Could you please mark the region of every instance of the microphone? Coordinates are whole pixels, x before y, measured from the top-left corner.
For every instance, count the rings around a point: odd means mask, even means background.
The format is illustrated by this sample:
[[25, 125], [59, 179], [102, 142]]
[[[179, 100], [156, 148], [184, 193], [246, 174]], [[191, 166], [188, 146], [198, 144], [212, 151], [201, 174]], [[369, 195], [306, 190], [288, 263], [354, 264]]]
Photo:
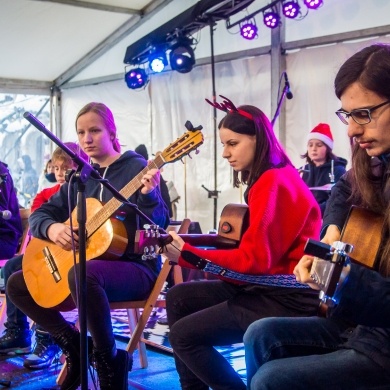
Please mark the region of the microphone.
[[0, 211], [0, 217], [4, 219], [4, 220], [8, 220], [12, 217], [12, 213], [8, 210], [3, 210], [5, 211]]
[[286, 89], [286, 95], [287, 99], [292, 99], [293, 97], [293, 95], [290, 89], [290, 85], [287, 74], [288, 73], [284, 72], [285, 83], [287, 91]]

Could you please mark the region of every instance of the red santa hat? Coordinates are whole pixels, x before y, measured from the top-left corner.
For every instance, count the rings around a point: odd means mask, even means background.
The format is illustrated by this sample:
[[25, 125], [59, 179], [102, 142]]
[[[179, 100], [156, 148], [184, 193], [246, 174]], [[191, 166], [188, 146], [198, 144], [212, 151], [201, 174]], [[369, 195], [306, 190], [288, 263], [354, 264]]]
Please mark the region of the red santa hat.
[[308, 136], [307, 141], [314, 139], [320, 140], [321, 141], [332, 149], [334, 144], [333, 137], [329, 125], [324, 123], [320, 123], [310, 132]]

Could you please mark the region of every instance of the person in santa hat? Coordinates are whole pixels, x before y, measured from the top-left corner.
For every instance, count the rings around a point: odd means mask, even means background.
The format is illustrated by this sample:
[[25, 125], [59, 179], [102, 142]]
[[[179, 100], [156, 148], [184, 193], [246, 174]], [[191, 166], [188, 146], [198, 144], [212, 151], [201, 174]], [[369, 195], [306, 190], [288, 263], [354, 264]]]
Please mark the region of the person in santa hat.
[[347, 160], [337, 156], [332, 152], [334, 144], [332, 133], [329, 125], [324, 123], [320, 123], [310, 132], [307, 138], [307, 152], [301, 157], [306, 159], [306, 164], [299, 169], [302, 173], [302, 178], [309, 188], [318, 187], [324, 187], [324, 189], [318, 190], [311, 190], [320, 207], [322, 215], [324, 214], [326, 203], [330, 196], [330, 189], [346, 171]]

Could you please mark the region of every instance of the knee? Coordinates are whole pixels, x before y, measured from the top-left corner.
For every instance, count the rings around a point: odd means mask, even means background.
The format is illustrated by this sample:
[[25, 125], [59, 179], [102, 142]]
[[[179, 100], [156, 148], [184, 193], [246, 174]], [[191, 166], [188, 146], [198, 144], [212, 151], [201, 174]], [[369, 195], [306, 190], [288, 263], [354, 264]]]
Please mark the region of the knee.
[[4, 279], [7, 280], [12, 274], [21, 269], [22, 265], [22, 256], [18, 256], [8, 260], [5, 264], [3, 268], [4, 275]]
[[283, 386], [283, 381], [279, 382], [280, 374], [280, 367], [272, 363], [267, 363], [260, 367], [251, 379], [248, 385], [248, 390], [279, 390], [286, 387]]
[[6, 293], [13, 302], [12, 297], [16, 295], [19, 295], [20, 289], [20, 281], [24, 281], [23, 276], [21, 272], [14, 272], [9, 278], [7, 282], [6, 289]]
[[274, 332], [275, 326], [272, 318], [265, 318], [256, 321], [249, 326], [244, 335], [243, 341], [246, 347], [254, 347], [261, 340], [268, 338]]

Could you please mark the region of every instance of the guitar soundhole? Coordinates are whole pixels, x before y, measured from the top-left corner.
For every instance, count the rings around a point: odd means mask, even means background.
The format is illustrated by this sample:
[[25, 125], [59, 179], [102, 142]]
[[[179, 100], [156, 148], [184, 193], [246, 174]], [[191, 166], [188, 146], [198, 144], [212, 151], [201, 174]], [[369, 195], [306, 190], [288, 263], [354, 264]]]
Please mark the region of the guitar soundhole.
[[221, 232], [226, 233], [230, 233], [232, 230], [232, 226], [227, 222], [223, 222], [221, 226]]

